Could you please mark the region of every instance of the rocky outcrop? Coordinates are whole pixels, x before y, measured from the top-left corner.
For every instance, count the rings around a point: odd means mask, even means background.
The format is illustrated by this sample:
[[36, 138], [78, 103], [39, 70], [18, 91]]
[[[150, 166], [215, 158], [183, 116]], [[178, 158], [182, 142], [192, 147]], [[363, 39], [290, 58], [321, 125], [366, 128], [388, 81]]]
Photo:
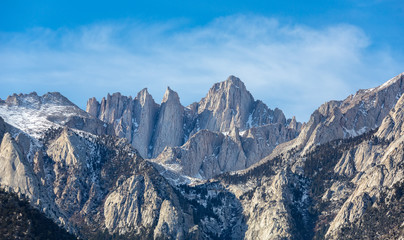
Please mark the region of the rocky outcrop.
[[379, 87], [365, 90], [360, 90], [354, 95], [352, 95], [342, 101], [331, 101], [324, 104], [317, 109], [311, 116], [309, 121], [302, 129], [298, 137], [294, 143], [295, 147], [304, 148], [304, 152], [311, 150], [313, 146], [331, 141], [337, 139], [353, 137], [357, 136], [376, 128], [380, 125], [389, 112], [394, 106], [404, 91], [404, 74], [400, 74]]
[[[404, 105], [404, 97], [402, 96], [395, 106], [385, 118], [378, 130], [370, 141], [366, 141], [355, 148], [350, 158], [342, 158], [341, 161], [344, 165], [348, 165], [347, 161], [351, 161], [350, 165], [345, 168], [352, 180], [354, 187], [334, 219], [331, 223], [327, 233], [328, 238], [340, 239], [344, 227], [361, 224], [366, 211], [372, 208], [378, 208], [381, 203], [392, 201], [391, 197], [394, 191], [395, 186], [402, 184], [404, 177], [404, 172], [403, 168], [404, 160], [404, 142], [402, 126], [404, 119], [402, 112]], [[340, 173], [339, 168], [335, 168], [335, 172]]]
[[287, 142], [296, 138], [300, 131], [293, 128], [286, 127], [282, 124], [278, 123], [276, 124], [270, 124], [258, 127], [251, 128], [244, 132], [242, 136], [242, 140], [243, 148], [247, 158], [247, 165], [248, 167], [256, 163], [267, 156], [273, 151], [275, 147], [282, 143]]
[[298, 132], [279, 124], [271, 124], [258, 127], [253, 127], [241, 134], [236, 127], [229, 133], [214, 132], [207, 130], [202, 130], [193, 135], [182, 147], [168, 147], [157, 157], [150, 161], [163, 165], [162, 174], [167, 172], [179, 174], [201, 179], [208, 179], [225, 172], [241, 170], [247, 168], [260, 160], [270, 154], [275, 147], [280, 143], [288, 141], [295, 138]]
[[9, 133], [5, 133], [0, 146], [0, 185], [5, 186], [15, 192], [23, 194], [31, 199], [35, 201], [39, 198], [40, 194], [38, 193], [38, 189], [39, 185], [34, 176], [34, 174], [30, 165], [23, 154], [18, 145]]
[[243, 202], [244, 210], [244, 214], [248, 220], [247, 222], [248, 228], [245, 239], [288, 239], [292, 238], [288, 209], [284, 201], [279, 201], [279, 199], [284, 199], [284, 195], [287, 184], [287, 179], [284, 172], [282, 172], [270, 179], [263, 179], [263, 184], [255, 189], [251, 198], [246, 198]]
[[0, 117], [0, 139], [3, 139], [3, 137], [7, 130], [7, 126], [3, 119], [3, 118]]
[[226, 171], [245, 169], [246, 165], [246, 158], [244, 154], [238, 134], [233, 134], [229, 136], [226, 136], [221, 133], [213, 132], [206, 130], [202, 130], [189, 139], [188, 142], [181, 147], [171, 148], [166, 148], [154, 161], [171, 169], [176, 165], [176, 173], [183, 174], [193, 177], [206, 179]]
[[395, 139], [399, 139], [400, 137], [404, 135], [404, 114], [403, 110], [404, 106], [404, 96], [401, 96], [394, 107], [390, 112], [383, 120], [378, 131], [377, 136], [388, 141], [391, 141]]

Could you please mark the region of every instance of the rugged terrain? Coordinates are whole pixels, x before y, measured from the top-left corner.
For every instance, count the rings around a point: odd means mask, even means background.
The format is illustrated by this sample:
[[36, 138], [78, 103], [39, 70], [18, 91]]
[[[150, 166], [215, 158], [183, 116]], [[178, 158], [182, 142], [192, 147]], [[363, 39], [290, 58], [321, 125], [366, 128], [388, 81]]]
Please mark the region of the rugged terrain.
[[32, 205], [72, 234], [85, 239], [334, 239], [404, 239], [404, 175], [404, 112], [404, 75], [400, 74], [379, 87], [359, 91], [342, 101], [330, 101], [319, 107], [311, 116], [309, 122], [302, 125], [293, 118], [287, 120], [280, 109], [271, 110], [259, 100], [254, 100], [240, 79], [231, 76], [225, 81], [214, 85], [203, 99], [186, 107], [181, 105], [178, 94], [168, 87], [161, 104], [157, 104], [145, 88], [133, 98], [116, 93], [98, 101], [94, 98], [89, 99], [86, 113], [58, 93], [14, 95], [0, 102], [0, 184], [6, 191], [20, 193], [27, 197]]
[[102, 99], [100, 104], [94, 97], [88, 101], [87, 112], [110, 125], [108, 134], [126, 138], [143, 158], [151, 158], [153, 162], [160, 165], [178, 181], [178, 175], [201, 179], [208, 179], [224, 172], [245, 169], [269, 154], [279, 144], [295, 138], [301, 129], [301, 123], [297, 122], [295, 118], [287, 120], [280, 109], [271, 110], [261, 101], [254, 99], [241, 80], [231, 75], [226, 81], [215, 84], [204, 98], [186, 107], [182, 106], [177, 93], [167, 87], [161, 105], [156, 104], [145, 88], [133, 99], [117, 93]]

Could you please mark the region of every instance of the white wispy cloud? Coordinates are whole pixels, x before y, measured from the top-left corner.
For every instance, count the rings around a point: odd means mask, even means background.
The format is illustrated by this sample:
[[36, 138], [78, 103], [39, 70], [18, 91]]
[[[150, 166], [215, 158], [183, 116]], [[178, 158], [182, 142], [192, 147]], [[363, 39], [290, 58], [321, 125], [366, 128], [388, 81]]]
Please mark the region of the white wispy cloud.
[[179, 92], [182, 103], [186, 105], [203, 97], [213, 83], [224, 80], [230, 75], [236, 75], [242, 79], [255, 98], [262, 100], [272, 108], [278, 107], [284, 110], [287, 116], [297, 115], [298, 119], [306, 121], [313, 110], [325, 101], [333, 99], [341, 99], [359, 88], [372, 87], [403, 71], [394, 55], [387, 50], [373, 47], [372, 42], [361, 29], [350, 25], [334, 25], [319, 29], [297, 24], [285, 24], [274, 19], [264, 17], [239, 15], [219, 18], [204, 26], [190, 27], [183, 22], [174, 22], [149, 24], [135, 21], [107, 22], [90, 25], [74, 29], [61, 29], [55, 30], [36, 28], [23, 33], [0, 33], [0, 82], [2, 86], [0, 94], [3, 98], [14, 92], [27, 92], [35, 90], [41, 93], [48, 91], [59, 91], [83, 108], [87, 99], [93, 96], [100, 98], [106, 94], [118, 91], [126, 95], [134, 95], [146, 86], [158, 102], [161, 98], [167, 85]]

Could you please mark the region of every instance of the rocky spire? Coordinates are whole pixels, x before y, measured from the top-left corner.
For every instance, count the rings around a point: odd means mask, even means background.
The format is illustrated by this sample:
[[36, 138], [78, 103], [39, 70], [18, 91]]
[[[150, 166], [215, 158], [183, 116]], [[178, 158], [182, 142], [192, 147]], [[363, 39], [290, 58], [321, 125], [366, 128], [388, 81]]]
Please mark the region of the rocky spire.
[[164, 95], [160, 109], [160, 110], [153, 140], [153, 152], [152, 156], [155, 157], [164, 150], [166, 146], [172, 147], [173, 146], [178, 146], [182, 145], [183, 141], [184, 133], [183, 127], [184, 121], [184, 108], [181, 104], [177, 93], [168, 87]]
[[135, 99], [134, 111], [133, 122], [134, 126], [133, 130], [134, 132], [132, 140], [132, 144], [134, 148], [138, 150], [141, 155], [145, 158], [149, 157], [149, 147], [152, 143], [153, 130], [155, 126], [156, 122], [156, 117], [158, 110], [159, 106], [155, 102], [151, 95], [148, 92], [147, 88], [143, 88], [137, 95]]
[[299, 121], [298, 123], [295, 116], [293, 116], [289, 123], [288, 128], [292, 129], [298, 132], [301, 130], [302, 125]]
[[130, 110], [132, 99], [131, 97], [122, 96], [121, 93], [118, 92], [113, 94], [112, 95], [108, 94], [106, 99], [104, 98], [102, 99], [100, 109], [100, 114], [99, 118], [104, 121], [108, 123], [113, 123], [115, 120], [120, 118], [126, 110]]
[[86, 112], [87, 112], [91, 115], [98, 118], [100, 113], [100, 104], [96, 99], [94, 96], [87, 101]]

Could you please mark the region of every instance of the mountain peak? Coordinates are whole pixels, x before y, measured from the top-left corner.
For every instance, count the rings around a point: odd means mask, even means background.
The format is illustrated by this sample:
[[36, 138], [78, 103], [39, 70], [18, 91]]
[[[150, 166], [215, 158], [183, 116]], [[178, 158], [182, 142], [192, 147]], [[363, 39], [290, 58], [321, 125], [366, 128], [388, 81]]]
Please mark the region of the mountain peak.
[[74, 105], [75, 107], [75, 104], [74, 104], [59, 92], [48, 92], [42, 96], [42, 100], [44, 104], [48, 103], [52, 104], [65, 105]]
[[7, 97], [7, 99], [1, 104], [5, 104], [9, 106], [20, 106], [32, 108], [39, 108], [42, 104], [46, 104], [66, 106], [75, 106], [74, 104], [60, 93], [58, 92], [49, 92], [41, 96], [38, 96], [36, 92], [32, 92], [28, 94], [21, 94], [23, 93], [18, 94], [14, 93], [13, 95]]
[[214, 86], [216, 90], [219, 88], [224, 90], [228, 92], [232, 89], [234, 88], [239, 89], [243, 91], [247, 91], [247, 90], [243, 82], [238, 78], [233, 75], [230, 75], [225, 81], [215, 84]]
[[150, 93], [149, 93], [147, 88], [143, 88], [137, 95], [135, 99], [139, 100], [142, 106], [148, 101], [151, 100], [153, 104], [154, 102], [154, 100]]
[[141, 96], [150, 95], [148, 91], [148, 88], [143, 88], [142, 90], [138, 92], [137, 97], [140, 98]]
[[237, 77], [233, 75], [231, 75], [227, 78], [226, 82], [230, 82], [234, 84], [239, 85], [240, 83], [243, 84], [243, 82]]
[[254, 101], [252, 96], [245, 86], [243, 82], [238, 78], [232, 75], [227, 78], [227, 80], [225, 81], [214, 84], [210, 90], [205, 98], [200, 101], [208, 104], [212, 104], [216, 105], [219, 101], [223, 100], [226, 101], [226, 105], [231, 105], [228, 107], [233, 107], [240, 104], [245, 100], [249, 102]]
[[180, 102], [178, 94], [174, 91], [168, 86], [164, 95], [162, 102], [163, 103], [170, 101], [173, 101]]

